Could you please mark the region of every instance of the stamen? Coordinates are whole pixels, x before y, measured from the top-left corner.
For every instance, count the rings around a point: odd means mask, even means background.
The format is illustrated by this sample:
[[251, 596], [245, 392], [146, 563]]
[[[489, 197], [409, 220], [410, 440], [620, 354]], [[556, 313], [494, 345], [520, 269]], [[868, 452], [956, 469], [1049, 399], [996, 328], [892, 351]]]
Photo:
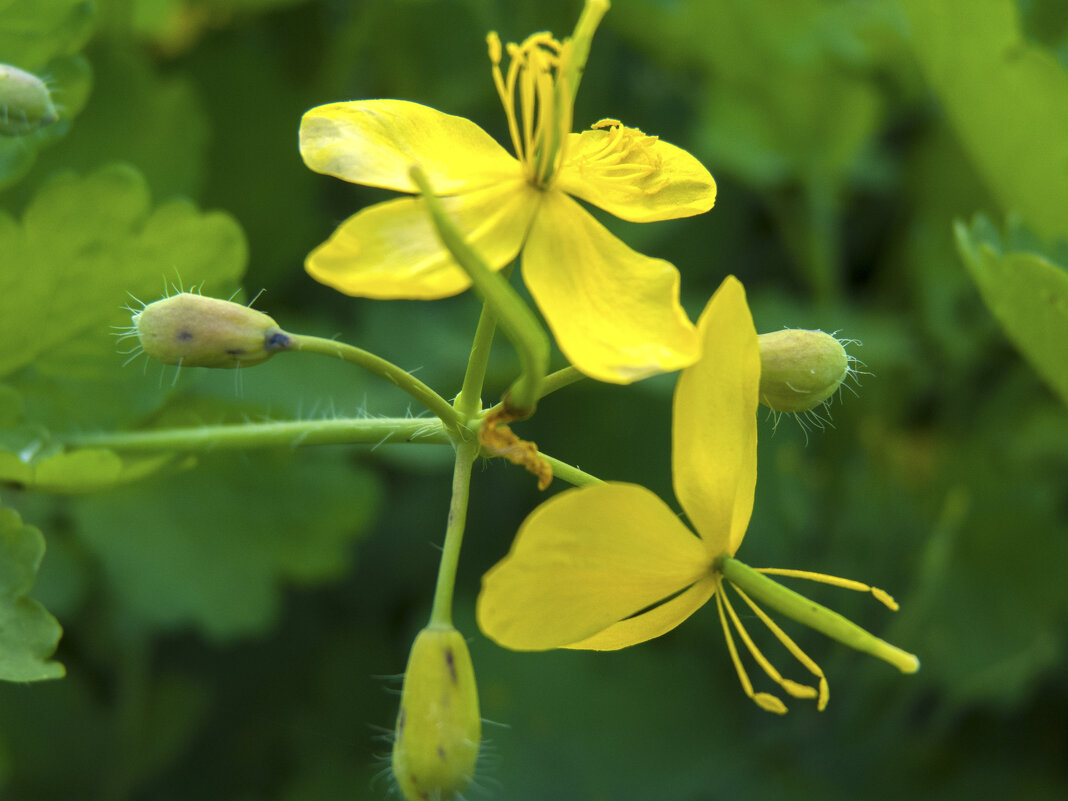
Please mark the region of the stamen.
[[869, 592], [878, 600], [893, 611], [898, 611], [899, 606], [892, 596], [880, 589], [854, 580], [837, 577], [825, 574], [799, 570], [771, 568], [759, 568], [755, 571], [768, 575], [775, 575], [808, 579], [817, 582], [861, 592]]
[[823, 711], [829, 700], [829, 685], [822, 670], [817, 663], [813, 660], [742, 590], [731, 581], [731, 586], [791, 654], [819, 680], [819, 689], [817, 707], [818, 711]]
[[507, 77], [503, 75], [500, 67], [502, 56], [500, 38], [494, 33], [489, 34], [487, 41], [494, 82], [505, 110], [515, 153], [528, 180], [538, 186], [547, 186], [562, 160], [563, 155], [571, 129], [573, 110], [570, 94], [570, 82], [566, 77], [564, 67], [571, 55], [572, 47], [570, 40], [562, 44], [546, 31], [530, 35], [520, 44], [508, 43], [504, 48], [509, 58]]
[[500, 68], [501, 58], [501, 45], [499, 37], [495, 32], [490, 32], [487, 37], [487, 41], [492, 68], [491, 73], [506, 115], [510, 135], [517, 158], [521, 163], [524, 158], [519, 136], [518, 125], [515, 115], [514, 104], [514, 90], [513, 61], [509, 67], [509, 83], [507, 87]]
[[730, 655], [744, 692], [749, 697], [763, 709], [778, 714], [785, 714], [788, 710], [784, 703], [777, 697], [768, 693], [755, 693], [751, 682], [742, 664], [724, 612], [723, 587], [722, 581], [717, 577], [717, 591], [715, 595], [720, 620]]
[[721, 591], [724, 605], [736, 629], [752, 655], [768, 676], [794, 697], [805, 699], [817, 697], [816, 688], [785, 679], [782, 676], [764, 655], [752, 640], [725, 593], [721, 584]]
[[556, 134], [553, 126], [554, 104], [554, 85], [552, 73], [552, 60], [545, 51], [537, 50], [532, 59], [536, 83], [537, 109], [537, 118], [535, 130], [535, 184], [543, 187], [552, 170], [553, 143], [551, 138]]
[[536, 154], [536, 143], [534, 130], [535, 88], [535, 77], [530, 60], [530, 56], [526, 51], [517, 48], [516, 52], [511, 54], [513, 59], [512, 63], [518, 65], [517, 69], [519, 92], [519, 105], [522, 127], [523, 149], [524, 155], [523, 160], [527, 177], [533, 180], [534, 174], [532, 160]]

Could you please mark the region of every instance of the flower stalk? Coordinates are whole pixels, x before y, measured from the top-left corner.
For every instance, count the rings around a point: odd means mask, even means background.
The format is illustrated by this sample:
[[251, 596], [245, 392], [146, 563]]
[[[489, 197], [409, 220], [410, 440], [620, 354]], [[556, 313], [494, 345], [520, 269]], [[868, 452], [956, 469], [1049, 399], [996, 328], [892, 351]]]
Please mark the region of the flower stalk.
[[309, 335], [291, 334], [292, 350], [335, 357], [365, 369], [393, 383], [422, 404], [447, 426], [453, 429], [463, 424], [464, 418], [457, 410], [429, 386], [398, 366], [370, 352], [342, 342]]
[[431, 614], [430, 626], [452, 626], [452, 603], [459, 557], [466, 521], [472, 466], [479, 449], [478, 441], [457, 442], [452, 487], [452, 494]]

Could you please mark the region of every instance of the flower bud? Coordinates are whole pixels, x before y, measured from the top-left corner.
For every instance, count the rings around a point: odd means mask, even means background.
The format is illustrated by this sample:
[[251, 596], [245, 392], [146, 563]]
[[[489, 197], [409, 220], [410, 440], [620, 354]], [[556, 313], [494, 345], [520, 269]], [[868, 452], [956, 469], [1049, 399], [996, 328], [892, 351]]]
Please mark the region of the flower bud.
[[145, 353], [162, 363], [202, 367], [231, 368], [259, 364], [278, 352], [289, 348], [293, 341], [270, 316], [241, 304], [184, 292], [150, 303], [132, 317], [133, 327]]
[[831, 397], [849, 374], [849, 359], [842, 344], [831, 335], [818, 330], [787, 329], [759, 335], [761, 361], [760, 402], [777, 412], [804, 412], [814, 409]]
[[44, 82], [34, 75], [11, 65], [0, 64], [0, 134], [13, 137], [28, 134], [40, 127], [56, 122], [59, 118], [48, 89]]
[[463, 636], [454, 628], [431, 625], [421, 631], [416, 638], [411, 651], [405, 675], [392, 755], [392, 770], [403, 796], [410, 801], [448, 801], [458, 797], [473, 778], [481, 736], [481, 720], [473, 668]]

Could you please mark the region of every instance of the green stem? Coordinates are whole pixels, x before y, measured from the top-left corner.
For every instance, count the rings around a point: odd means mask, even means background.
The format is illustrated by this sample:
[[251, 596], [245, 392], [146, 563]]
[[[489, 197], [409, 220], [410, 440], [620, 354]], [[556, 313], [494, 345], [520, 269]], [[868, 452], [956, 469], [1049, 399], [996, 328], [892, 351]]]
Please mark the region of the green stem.
[[[557, 371], [545, 377], [541, 384], [539, 391], [537, 400], [540, 400], [549, 395], [586, 377], [586, 376], [573, 367], [568, 367]], [[503, 405], [503, 401], [488, 410], [491, 412], [496, 411]]]
[[452, 603], [459, 557], [466, 521], [472, 466], [479, 449], [477, 441], [457, 443], [450, 506], [429, 625], [452, 626]]
[[101, 447], [124, 451], [198, 451], [357, 443], [429, 443], [448, 444], [450, 439], [441, 421], [431, 418], [345, 418], [337, 419], [210, 425], [182, 428], [74, 435], [63, 440], [66, 445], [81, 447]]
[[368, 370], [393, 383], [421, 403], [448, 426], [455, 427], [463, 424], [465, 418], [434, 390], [398, 366], [374, 354], [348, 344], [314, 336], [295, 334], [290, 334], [293, 344], [293, 350], [320, 354], [338, 358]]
[[[442, 422], [435, 419], [403, 418], [343, 418], [327, 420], [286, 421], [198, 426], [194, 427], [75, 435], [64, 439], [65, 446], [107, 448], [123, 452], [154, 452], [158, 451], [199, 452], [313, 445], [364, 444], [396, 444], [405, 443], [446, 445], [454, 442]], [[554, 476], [575, 486], [603, 483], [600, 479], [554, 457], [540, 453], [553, 468]], [[477, 442], [477, 431], [462, 428], [471, 435], [464, 439]]]
[[765, 575], [730, 557], [721, 557], [716, 566], [724, 576], [754, 598], [760, 600], [783, 614], [848, 646], [886, 661], [905, 673], [913, 673], [919, 669], [919, 659], [914, 655], [896, 647], [873, 635], [841, 615], [787, 588]]
[[539, 452], [539, 456], [545, 459], [550, 465], [553, 471], [553, 476], [576, 486], [581, 486], [606, 483], [604, 481], [573, 466], [567, 463], [548, 455], [543, 452]]
[[521, 374], [509, 390], [509, 404], [515, 410], [529, 414], [535, 407], [540, 384], [548, 370], [549, 352], [548, 337], [532, 311], [501, 274], [490, 269], [448, 218], [422, 169], [416, 166], [411, 168], [410, 175], [419, 188], [439, 237], [442, 242], [469, 277], [486, 306], [490, 309], [518, 353], [521, 365]]
[[454, 400], [454, 407], [469, 419], [482, 411], [482, 391], [496, 324], [496, 318], [489, 306], [484, 304], [480, 315], [472, 345], [461, 391]]
[[[482, 411], [482, 392], [496, 326], [496, 316], [488, 304], [483, 304], [472, 345], [462, 389], [454, 401], [454, 405], [468, 420]], [[507, 282], [514, 267], [514, 263], [502, 269], [501, 275]]]
[[542, 381], [538, 396], [539, 400], [586, 377], [585, 375], [571, 366], [556, 371], [550, 374]]

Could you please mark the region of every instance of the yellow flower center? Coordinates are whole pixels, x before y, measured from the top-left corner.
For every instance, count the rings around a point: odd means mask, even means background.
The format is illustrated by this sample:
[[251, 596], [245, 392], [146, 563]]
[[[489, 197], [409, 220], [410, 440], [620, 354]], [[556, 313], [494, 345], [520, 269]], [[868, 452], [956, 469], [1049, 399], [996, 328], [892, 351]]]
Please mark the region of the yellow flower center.
[[492, 31], [487, 38], [494, 82], [504, 107], [515, 152], [528, 181], [535, 187], [547, 189], [564, 158], [573, 116], [573, 95], [567, 79], [574, 50], [570, 39], [560, 43], [547, 32], [532, 34], [521, 45], [507, 44], [509, 63], [506, 77], [501, 70], [502, 49], [500, 38]]

